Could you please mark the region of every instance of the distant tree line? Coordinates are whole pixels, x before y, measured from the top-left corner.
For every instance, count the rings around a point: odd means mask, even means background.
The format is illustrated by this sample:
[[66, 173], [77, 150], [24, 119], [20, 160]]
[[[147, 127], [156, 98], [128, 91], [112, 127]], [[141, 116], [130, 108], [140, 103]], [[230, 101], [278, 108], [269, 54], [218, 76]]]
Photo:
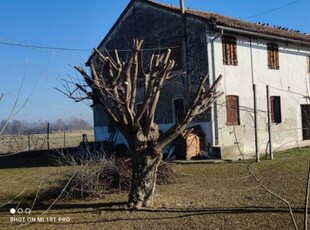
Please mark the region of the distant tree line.
[[[57, 119], [55, 122], [43, 121], [42, 120], [34, 122], [30, 122], [18, 120], [13, 120], [9, 122], [8, 123], [2, 134], [3, 135], [13, 135], [29, 133], [46, 133], [47, 131], [47, 125], [49, 122], [49, 128], [50, 132], [64, 131], [75, 130], [82, 130], [91, 129], [92, 127], [93, 126], [83, 119], [74, 117], [72, 117], [68, 120]], [[0, 123], [0, 131], [5, 126], [6, 122], [6, 120], [2, 120]]]

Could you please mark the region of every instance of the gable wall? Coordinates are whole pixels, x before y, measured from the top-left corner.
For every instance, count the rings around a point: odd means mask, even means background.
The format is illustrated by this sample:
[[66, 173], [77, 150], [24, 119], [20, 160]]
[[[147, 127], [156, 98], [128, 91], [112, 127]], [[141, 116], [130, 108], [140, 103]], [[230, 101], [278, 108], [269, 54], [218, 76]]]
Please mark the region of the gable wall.
[[[143, 3], [137, 2], [132, 6], [124, 17], [105, 41], [101, 49], [113, 50], [116, 49], [120, 50], [120, 56], [124, 59], [128, 58], [129, 51], [132, 47], [132, 43], [133, 39], [144, 39], [142, 54], [144, 58], [144, 70], [147, 72], [148, 64], [145, 60], [149, 60], [151, 54], [158, 54], [166, 51], [167, 46], [172, 41], [178, 41], [181, 46], [182, 30], [182, 21], [180, 15], [152, 7]], [[208, 70], [207, 57], [206, 25], [197, 19], [188, 18], [187, 22], [188, 45], [187, 62], [188, 71], [194, 84], [201, 74], [206, 74]], [[155, 117], [156, 121], [161, 124], [164, 132], [174, 122], [173, 107], [173, 99], [180, 98], [184, 98], [184, 87], [181, 79], [172, 85], [163, 89], [161, 95]], [[108, 120], [100, 117], [101, 112], [94, 112], [95, 127], [102, 127], [108, 125]], [[196, 121], [210, 121], [210, 114], [208, 113], [200, 116]], [[206, 126], [204, 131], [209, 133], [207, 142], [211, 142], [211, 134], [210, 127]], [[93, 110], [100, 110], [99, 106], [95, 106]], [[143, 100], [138, 98], [138, 102]], [[98, 140], [103, 138], [97, 138]]]

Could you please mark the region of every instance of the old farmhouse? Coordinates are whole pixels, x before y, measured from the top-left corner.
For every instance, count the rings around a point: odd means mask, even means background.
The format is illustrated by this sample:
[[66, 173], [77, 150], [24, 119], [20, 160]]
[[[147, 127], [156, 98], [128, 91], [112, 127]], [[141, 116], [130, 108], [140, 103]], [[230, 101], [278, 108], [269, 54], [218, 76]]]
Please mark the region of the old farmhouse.
[[[157, 120], [163, 132], [176, 121], [186, 106], [187, 100], [201, 75], [209, 74], [209, 85], [220, 74], [224, 75], [219, 89], [225, 93], [217, 102], [210, 111], [199, 117], [190, 126], [199, 126], [203, 134], [201, 149], [218, 154], [222, 158], [239, 155], [242, 153], [249, 154], [259, 153], [263, 155], [270, 145], [273, 151], [285, 148], [310, 145], [310, 92], [310, 35], [280, 27], [251, 23], [213, 13], [197, 11], [168, 5], [148, 0], [132, 0], [120, 16], [98, 47], [99, 50], [107, 51], [117, 49], [122, 53], [123, 59], [132, 47], [132, 42], [134, 38], [145, 40], [141, 56], [147, 59], [149, 53], [158, 53], [165, 52], [169, 47], [172, 51], [172, 57], [177, 63], [176, 71], [183, 69], [186, 73], [186, 77], [164, 89], [157, 112]], [[93, 105], [94, 115], [95, 139], [99, 141], [107, 139], [113, 130], [102, 108], [98, 105]], [[88, 61], [88, 63], [97, 57], [94, 53]], [[125, 141], [120, 137], [119, 142]]]

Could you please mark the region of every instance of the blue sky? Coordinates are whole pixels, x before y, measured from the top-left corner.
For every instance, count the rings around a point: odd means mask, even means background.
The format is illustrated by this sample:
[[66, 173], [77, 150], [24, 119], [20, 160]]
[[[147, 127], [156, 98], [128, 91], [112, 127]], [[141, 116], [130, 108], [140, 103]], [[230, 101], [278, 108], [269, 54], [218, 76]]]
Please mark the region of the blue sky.
[[[0, 43], [19, 43], [42, 46], [72, 48], [91, 50], [98, 45], [130, 0], [94, 0], [90, 1], [80, 0], [0, 0]], [[0, 120], [5, 119], [13, 106], [20, 85], [24, 75], [25, 80], [17, 108], [21, 107], [27, 97], [31, 94], [30, 99], [26, 106], [13, 118], [28, 121], [46, 120], [53, 121], [59, 118], [66, 119], [75, 116], [92, 122], [92, 112], [90, 106], [84, 103], [75, 103], [54, 89], [54, 87], [61, 88], [60, 79], [72, 77], [77, 79], [78, 75], [71, 66], [85, 63], [91, 51], [68, 51], [37, 49], [5, 45], [0, 44], [0, 93], [6, 93], [5, 97], [0, 103]], [[185, 0], [185, 5], [193, 9], [214, 12], [229, 16], [254, 22], [262, 22], [294, 29], [310, 33], [310, 0], [289, 1], [277, 0], [271, 1], [263, 0], [241, 1], [225, 0]], [[160, 2], [176, 5], [180, 4], [179, 0], [160, 0]], [[264, 13], [280, 7], [281, 8], [265, 14]]]

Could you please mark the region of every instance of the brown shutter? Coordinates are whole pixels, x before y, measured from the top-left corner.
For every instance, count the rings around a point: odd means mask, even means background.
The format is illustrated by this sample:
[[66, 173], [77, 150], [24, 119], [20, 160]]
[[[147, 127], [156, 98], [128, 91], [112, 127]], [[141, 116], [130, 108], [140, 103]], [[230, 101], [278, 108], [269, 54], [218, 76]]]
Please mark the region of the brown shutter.
[[271, 68], [274, 69], [275, 69], [276, 63], [276, 55], [274, 54], [276, 54], [273, 46], [271, 46]]
[[233, 50], [232, 52], [232, 44], [230, 40], [228, 40], [227, 43], [228, 49], [227, 54], [228, 52], [227, 60], [228, 58], [228, 65], [232, 65], [232, 56], [233, 58], [232, 54]]
[[222, 36], [222, 40], [223, 58], [223, 64], [226, 65], [237, 65], [237, 50], [236, 39], [235, 37], [227, 36]]
[[275, 48], [274, 52], [275, 58], [275, 69], [279, 69], [279, 50], [277, 45], [275, 45], [274, 50]]
[[227, 121], [227, 125], [239, 125], [239, 109], [238, 96], [226, 96], [226, 107]]
[[267, 58], [268, 64], [268, 68], [271, 69], [271, 61], [272, 63], [271, 58], [271, 51], [270, 46], [268, 43], [267, 50], [267, 56], [268, 60]]
[[238, 64], [238, 60], [237, 62], [238, 59], [237, 58], [237, 49], [236, 40], [235, 43], [233, 46], [233, 65], [237, 65]]
[[267, 46], [267, 50], [268, 64], [268, 68], [271, 69], [279, 69], [279, 52], [278, 45], [273, 43], [268, 43]]

